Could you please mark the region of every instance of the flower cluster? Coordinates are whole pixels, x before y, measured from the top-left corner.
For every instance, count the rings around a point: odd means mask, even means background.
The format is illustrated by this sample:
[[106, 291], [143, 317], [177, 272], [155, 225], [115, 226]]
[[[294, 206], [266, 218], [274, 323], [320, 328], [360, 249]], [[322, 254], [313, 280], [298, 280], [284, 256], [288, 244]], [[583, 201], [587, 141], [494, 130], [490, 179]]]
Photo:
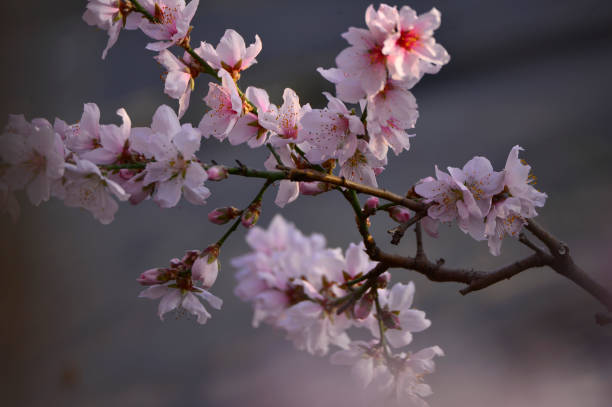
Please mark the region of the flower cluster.
[[204, 324], [211, 316], [197, 297], [204, 299], [215, 309], [220, 309], [223, 301], [208, 291], [216, 280], [218, 273], [218, 248], [213, 246], [202, 252], [195, 250], [188, 251], [181, 259], [175, 258], [170, 261], [170, 267], [150, 269], [141, 274], [137, 281], [142, 285], [148, 287], [140, 293], [140, 298], [161, 299], [158, 308], [158, 316], [163, 320], [165, 314], [175, 309], [184, 310], [196, 316], [198, 323]]
[[503, 171], [496, 173], [488, 159], [478, 156], [469, 161], [462, 169], [449, 167], [447, 174], [435, 167], [437, 180], [432, 177], [423, 178], [413, 190], [431, 204], [428, 210], [428, 215], [433, 221], [444, 222], [457, 221], [460, 229], [477, 240], [488, 240], [490, 252], [494, 255], [500, 254], [502, 240], [505, 235], [517, 237], [529, 218], [537, 216], [536, 207], [544, 207], [547, 195], [537, 190], [533, 185], [535, 177], [530, 174], [531, 167], [517, 157], [521, 148], [518, 144], [512, 148]]
[[[414, 354], [402, 352], [394, 354], [392, 350], [410, 345], [413, 333], [422, 331], [431, 325], [424, 312], [412, 308], [414, 285], [397, 283], [388, 289], [390, 276], [386, 271], [375, 277], [375, 284], [370, 286], [366, 277], [378, 264], [369, 260], [362, 244], [351, 244], [344, 254], [338, 249], [326, 249], [324, 236], [318, 235], [304, 236], [296, 227], [277, 215], [267, 230], [257, 227], [248, 231], [247, 240], [252, 252], [232, 260], [232, 264], [238, 268], [236, 294], [243, 300], [251, 303], [254, 308], [253, 326], [257, 326], [262, 322], [283, 330], [298, 348], [317, 355], [327, 355], [332, 344], [341, 349], [332, 355], [332, 363], [352, 365], [352, 372], [363, 387], [371, 384], [393, 399], [400, 400], [414, 400], [429, 395], [431, 391], [421, 380], [422, 375], [433, 372], [432, 357], [443, 354], [439, 347], [428, 348]], [[372, 341], [351, 340], [348, 333], [350, 328], [365, 328], [372, 334]]]
[[52, 126], [46, 119], [37, 119], [27, 122], [23, 116], [10, 116], [8, 125], [0, 136], [0, 188], [3, 208], [16, 218], [19, 208], [13, 195], [14, 191], [25, 189], [31, 202], [37, 205], [53, 196], [63, 200], [67, 206], [84, 208], [92, 213], [96, 219], [105, 224], [112, 221], [118, 208], [115, 198], [121, 201], [129, 200], [135, 204], [150, 197], [163, 208], [175, 207], [182, 195], [192, 204], [203, 204], [211, 192], [203, 185], [209, 175], [195, 156], [200, 147], [201, 133], [189, 124], [181, 125], [174, 111], [167, 106], [160, 106], [155, 114], [150, 128], [132, 128], [130, 119], [124, 108], [116, 111], [123, 121], [121, 127], [114, 124], [101, 125], [98, 105], [87, 103], [79, 123], [70, 125], [57, 118]]

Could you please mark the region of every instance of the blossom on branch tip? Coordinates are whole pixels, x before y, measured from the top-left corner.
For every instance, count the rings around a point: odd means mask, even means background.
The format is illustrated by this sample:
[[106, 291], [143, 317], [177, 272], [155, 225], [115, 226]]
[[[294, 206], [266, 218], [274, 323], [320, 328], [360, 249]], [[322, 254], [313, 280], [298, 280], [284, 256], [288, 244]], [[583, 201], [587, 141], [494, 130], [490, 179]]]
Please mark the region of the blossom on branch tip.
[[143, 20], [139, 27], [145, 34], [158, 42], [149, 43], [146, 48], [153, 51], [160, 51], [180, 42], [184, 40], [189, 35], [190, 29], [190, 23], [196, 12], [200, 0], [192, 0], [187, 4], [182, 0], [141, 0], [142, 6], [157, 20], [154, 22]]
[[255, 42], [247, 48], [242, 36], [232, 29], [227, 29], [216, 48], [209, 44], [204, 42], [194, 51], [200, 55], [213, 69], [224, 69], [230, 73], [236, 81], [239, 77], [239, 73], [257, 62], [255, 58], [260, 52], [262, 48], [262, 42], [258, 35], [255, 35]]
[[[158, 308], [158, 315], [162, 321], [165, 314], [175, 309], [184, 310], [196, 316], [198, 323], [204, 324], [211, 316], [199, 300], [204, 298], [214, 309], [220, 309], [223, 301], [208, 291], [215, 281], [218, 273], [218, 249], [213, 246], [201, 253], [196, 250], [188, 251], [182, 259], [172, 259], [169, 267], [149, 270], [141, 275], [138, 282], [149, 287], [138, 295], [142, 298], [157, 299], [161, 298]], [[159, 279], [159, 284], [149, 284], [155, 278]]]
[[433, 39], [433, 32], [440, 26], [441, 16], [440, 12], [434, 8], [428, 12], [418, 16], [414, 10], [407, 6], [403, 6], [400, 10], [395, 32], [385, 39], [382, 53], [388, 57], [387, 64], [391, 77], [396, 80], [416, 79], [421, 77], [424, 73], [437, 73], [441, 66], [449, 62], [450, 57], [444, 48]]

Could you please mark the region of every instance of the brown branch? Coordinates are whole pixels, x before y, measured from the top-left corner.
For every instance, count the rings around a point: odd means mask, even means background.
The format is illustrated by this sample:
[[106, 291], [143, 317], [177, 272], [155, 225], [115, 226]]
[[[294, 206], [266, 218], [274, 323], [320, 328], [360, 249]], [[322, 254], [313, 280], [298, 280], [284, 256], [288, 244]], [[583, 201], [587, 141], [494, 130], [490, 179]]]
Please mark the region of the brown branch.
[[398, 245], [403, 237], [407, 229], [414, 224], [418, 222], [427, 215], [427, 210], [422, 210], [421, 212], [417, 212], [410, 220], [401, 224], [395, 228], [388, 231], [392, 236], [391, 244]]
[[465, 295], [471, 292], [483, 289], [503, 280], [509, 279], [518, 274], [529, 269], [549, 265], [553, 258], [543, 253], [536, 253], [532, 255], [495, 271], [487, 274], [483, 277], [475, 280], [469, 284], [465, 289], [459, 290], [461, 294]]
[[318, 181], [338, 186], [347, 188], [351, 190], [382, 198], [388, 201], [393, 202], [417, 212], [421, 212], [427, 208], [426, 204], [402, 196], [383, 189], [376, 188], [348, 180], [344, 178], [308, 169], [283, 168], [288, 174], [287, 178], [293, 181]]
[[570, 254], [569, 247], [546, 230], [530, 218], [525, 228], [528, 230], [547, 246], [551, 253], [553, 259], [548, 265], [559, 274], [567, 278], [585, 290], [597, 299], [606, 307], [609, 312], [612, 312], [612, 295], [609, 290], [594, 280], [576, 264]]

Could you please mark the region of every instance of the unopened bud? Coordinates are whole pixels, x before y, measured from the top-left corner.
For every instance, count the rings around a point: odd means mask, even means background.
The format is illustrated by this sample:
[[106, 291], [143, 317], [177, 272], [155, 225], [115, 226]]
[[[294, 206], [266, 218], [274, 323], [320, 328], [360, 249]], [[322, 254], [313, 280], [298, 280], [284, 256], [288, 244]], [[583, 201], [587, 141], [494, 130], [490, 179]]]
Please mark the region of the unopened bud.
[[208, 220], [213, 223], [220, 225], [224, 224], [237, 217], [241, 214], [241, 211], [234, 207], [224, 207], [220, 208], [216, 208], [208, 214]]
[[207, 170], [208, 179], [211, 181], [220, 181], [227, 178], [229, 173], [228, 174], [228, 169], [224, 166], [220, 165], [216, 165], [211, 167]]
[[377, 167], [373, 168], [373, 171], [376, 176], [378, 176], [383, 172], [385, 168], [383, 167]]
[[259, 201], [252, 204], [246, 209], [242, 215], [241, 224], [246, 228], [250, 228], [254, 226], [257, 222], [259, 218], [261, 211], [261, 202]]
[[411, 219], [411, 215], [408, 209], [402, 207], [396, 206], [392, 206], [388, 211], [389, 214], [392, 219], [399, 223], [404, 223]]
[[126, 181], [132, 178], [136, 173], [135, 171], [128, 169], [120, 169], [119, 171], [119, 175], [122, 180], [126, 180]]
[[209, 288], [213, 285], [217, 278], [219, 269], [219, 263], [218, 259], [219, 253], [219, 248], [217, 245], [213, 245], [204, 250], [201, 256], [197, 258], [193, 264], [191, 271], [192, 271], [192, 279], [201, 281], [204, 288]]
[[353, 314], [356, 319], [360, 319], [362, 320], [368, 317], [371, 311], [374, 301], [371, 295], [367, 294], [362, 296], [360, 300], [356, 303], [353, 310]]
[[372, 197], [368, 198], [365, 204], [365, 209], [370, 210], [374, 210], [378, 208], [379, 204], [379, 199], [376, 197]]
[[399, 317], [397, 313], [392, 311], [384, 310], [379, 316], [382, 320], [384, 326], [388, 329], [402, 329], [400, 323]]
[[150, 269], [144, 272], [137, 278], [137, 282], [142, 285], [147, 286], [161, 284], [164, 282], [163, 279], [164, 269], [154, 268], [156, 269]]

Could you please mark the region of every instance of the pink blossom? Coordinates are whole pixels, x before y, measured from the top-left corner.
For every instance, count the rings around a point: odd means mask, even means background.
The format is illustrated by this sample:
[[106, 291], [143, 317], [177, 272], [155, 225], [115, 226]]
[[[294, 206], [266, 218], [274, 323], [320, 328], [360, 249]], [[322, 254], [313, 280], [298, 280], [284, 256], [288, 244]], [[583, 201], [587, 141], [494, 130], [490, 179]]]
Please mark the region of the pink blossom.
[[211, 316], [198, 298], [199, 297], [207, 301], [214, 309], [220, 309], [222, 305], [222, 300], [205, 290], [195, 288], [194, 291], [185, 291], [179, 288], [170, 287], [167, 283], [166, 285], [155, 285], [148, 288], [141, 292], [139, 298], [157, 299], [161, 299], [158, 308], [158, 315], [163, 322], [165, 314], [177, 308], [182, 309], [196, 316], [198, 323], [202, 324], [206, 323]]
[[211, 110], [205, 114], [199, 124], [199, 128], [203, 135], [208, 138], [211, 135], [221, 140], [225, 139], [243, 113], [243, 102], [239, 94], [235, 83], [228, 72], [224, 70], [219, 70], [218, 74], [222, 80], [222, 87], [214, 83], [209, 83], [209, 91], [207, 95], [204, 99], [207, 105]]
[[346, 365], [351, 366], [351, 374], [357, 381], [360, 386], [365, 387], [369, 385], [374, 378], [375, 371], [375, 367], [384, 363], [384, 355], [381, 348], [377, 346], [377, 341], [366, 342], [362, 341], [352, 341], [349, 345], [348, 349], [336, 351], [330, 358], [331, 364], [342, 365]]
[[429, 405], [421, 398], [430, 396], [432, 393], [431, 387], [423, 382], [423, 375], [433, 373], [435, 366], [433, 358], [437, 356], [443, 356], [444, 352], [437, 346], [426, 348], [412, 354], [402, 353], [394, 355], [394, 363], [392, 368], [382, 364], [375, 367], [373, 375], [372, 386], [377, 389], [384, 396], [388, 398], [387, 402], [391, 405], [408, 405], [415, 406], [426, 407]]
[[142, 128], [134, 129], [132, 133], [132, 144], [137, 151], [156, 160], [147, 164], [143, 181], [144, 187], [155, 183], [155, 190], [153, 194], [154, 201], [163, 208], [170, 208], [177, 204], [182, 194], [191, 204], [202, 205], [210, 195], [210, 191], [203, 184], [208, 178], [207, 173], [197, 160], [195, 153], [200, 149], [201, 133], [189, 124], [181, 125], [175, 112], [169, 106], [163, 105], [155, 111], [151, 128]]
[[219, 262], [218, 258], [219, 254], [219, 247], [215, 245], [209, 247], [201, 253], [193, 263], [191, 271], [193, 280], [201, 282], [203, 288], [208, 289], [213, 285], [217, 278], [219, 270]]
[[132, 13], [124, 0], [88, 0], [87, 9], [83, 15], [83, 19], [89, 26], [96, 26], [107, 31], [109, 37], [107, 45], [102, 54], [102, 59], [105, 59], [109, 49], [117, 42], [121, 28], [132, 30], [137, 29], [142, 20], [142, 16], [137, 13]]
[[[383, 53], [384, 42], [392, 33], [392, 31], [397, 24], [397, 9], [382, 4], [376, 12], [371, 5], [366, 12], [366, 22], [368, 29], [356, 28], [352, 27], [342, 35], [351, 46], [342, 51], [336, 58], [336, 64], [346, 79], [343, 81], [339, 73], [329, 72], [323, 76], [329, 76], [337, 85], [341, 91], [340, 95], [348, 101], [353, 102], [366, 96], [374, 95], [383, 89], [387, 80], [386, 57]], [[362, 90], [361, 94], [355, 92], [355, 82], [358, 82]]]
[[423, 73], [437, 73], [441, 66], [449, 62], [450, 57], [444, 48], [435, 41], [432, 33], [439, 27], [441, 17], [440, 12], [434, 8], [427, 13], [418, 16], [414, 10], [407, 6], [400, 8], [397, 30], [385, 39], [382, 53], [388, 57], [387, 64], [391, 77], [396, 80], [400, 80], [420, 78]]
[[271, 132], [260, 123], [259, 118], [267, 112], [268, 112], [270, 104], [268, 95], [265, 90], [253, 87], [247, 87], [245, 94], [246, 98], [254, 105], [257, 110], [257, 114], [251, 111], [247, 111], [243, 116], [239, 118], [235, 125], [228, 135], [229, 142], [233, 145], [238, 145], [246, 142], [252, 148], [256, 148], [265, 144]]
[[87, 159], [86, 154], [91, 151], [102, 146], [100, 138], [100, 111], [98, 107], [95, 103], [86, 103], [80, 121], [74, 125], [64, 126], [62, 122], [58, 122], [58, 128], [61, 132], [63, 129], [62, 139], [65, 139], [66, 146], [69, 150], [74, 152]]
[[376, 169], [383, 167], [387, 164], [386, 158], [383, 160], [377, 158], [369, 151], [367, 142], [363, 140], [359, 140], [354, 154], [348, 159], [343, 164], [340, 171], [340, 176], [352, 181], [370, 186], [377, 187], [376, 174]]
[[531, 167], [517, 157], [522, 148], [518, 145], [513, 147], [507, 159], [505, 170], [505, 184], [511, 196], [516, 197], [520, 200], [521, 207], [520, 214], [526, 218], [531, 218], [537, 216], [536, 207], [543, 207], [546, 201], [547, 195], [537, 190], [533, 185], [535, 178], [530, 173]]
[[344, 271], [349, 278], [352, 279], [362, 276], [366, 274], [375, 267], [378, 263], [371, 260], [365, 251], [365, 247], [363, 241], [358, 244], [350, 243], [346, 251]]
[[[429, 320], [425, 318], [425, 312], [412, 308], [415, 289], [414, 285], [411, 281], [409, 284], [396, 283], [390, 290], [384, 289], [378, 289], [378, 297], [382, 310], [397, 318], [398, 326], [393, 329], [386, 329], [385, 336], [390, 345], [396, 348], [402, 347], [411, 343], [412, 339], [412, 332], [419, 332], [428, 328], [432, 324]], [[379, 328], [375, 317], [371, 316], [367, 325], [371, 333], [375, 338], [379, 338]]]
[[[282, 208], [287, 204], [294, 201], [298, 198], [300, 191], [300, 183], [288, 180], [281, 180], [279, 183], [279, 189], [275, 200], [275, 204]], [[290, 168], [295, 168], [295, 163], [293, 160], [291, 150], [288, 145], [283, 145], [276, 149], [283, 165]], [[278, 164], [275, 157], [271, 154], [264, 164], [264, 167], [269, 170], [275, 170]]]
[[142, 0], [141, 3], [146, 10], [157, 19], [157, 22], [152, 22], [145, 20], [141, 23], [140, 28], [145, 34], [158, 42], [149, 43], [146, 48], [153, 51], [160, 51], [182, 41], [189, 33], [191, 20], [194, 16], [200, 0], [192, 0], [186, 5], [184, 0]]
[[305, 144], [307, 158], [314, 163], [321, 163], [331, 158], [337, 158], [341, 165], [354, 155], [358, 144], [357, 136], [365, 134], [365, 129], [359, 117], [352, 114], [346, 107], [343, 102], [324, 91], [324, 94], [328, 100], [328, 106], [323, 110], [316, 109], [305, 113], [301, 119], [300, 123], [302, 127], [302, 139]]
[[103, 175], [98, 167], [89, 161], [80, 159], [75, 157], [75, 165], [71, 164], [66, 164], [66, 172], [61, 190], [57, 192], [60, 197], [64, 199], [64, 204], [70, 207], [81, 207], [91, 212], [95, 218], [103, 224], [107, 224], [112, 222], [115, 214], [118, 209], [118, 205], [113, 196], [121, 201], [125, 201], [130, 197], [120, 185]]
[[271, 139], [272, 145], [278, 146], [290, 143], [299, 143], [302, 139], [300, 130], [301, 128], [300, 123], [301, 119], [305, 113], [311, 110], [309, 103], [301, 107], [297, 94], [292, 89], [286, 88], [283, 94], [283, 104], [280, 108], [273, 104], [270, 104], [268, 110], [259, 116], [259, 122], [261, 126], [275, 133]]
[[345, 331], [350, 327], [350, 321], [343, 315], [336, 315], [332, 322], [331, 315], [325, 314], [322, 306], [313, 302], [307, 301], [302, 301], [288, 309], [280, 318], [278, 325], [286, 330], [288, 339], [292, 340], [295, 346], [301, 350], [305, 350], [311, 354], [320, 355], [324, 355], [328, 353], [330, 345], [335, 345], [341, 348], [346, 349], [350, 343], [350, 339]]
[[389, 81], [381, 91], [368, 98], [367, 113], [367, 127], [370, 138], [369, 146], [370, 150], [377, 158], [382, 159], [387, 155], [388, 148], [391, 147], [396, 155], [410, 148], [410, 138], [414, 136], [407, 134], [405, 130], [414, 127], [418, 117], [416, 100], [406, 85], [396, 81]]
[[527, 220], [521, 214], [522, 207], [520, 198], [516, 197], [509, 197], [494, 204], [486, 219], [485, 230], [485, 234], [488, 239], [488, 243], [489, 249], [492, 255], [496, 256], [500, 254], [503, 236], [508, 235], [517, 238]]
[[115, 113], [122, 118], [123, 123], [120, 127], [113, 124], [99, 126], [99, 145], [95, 148], [81, 155], [81, 157], [90, 161], [96, 164], [112, 164], [126, 156], [130, 157], [130, 148], [129, 139], [131, 132], [131, 121], [125, 109], [121, 108]]
[[260, 52], [262, 48], [262, 42], [258, 35], [255, 35], [255, 42], [247, 48], [243, 37], [234, 30], [227, 28], [216, 49], [210, 44], [202, 42], [200, 47], [195, 50], [213, 69], [225, 69], [237, 80], [240, 72], [248, 68], [257, 62], [255, 58]]
[[191, 56], [185, 51], [182, 61], [169, 51], [164, 49], [154, 59], [167, 69], [164, 92], [173, 99], [179, 99], [179, 106], [178, 117], [181, 118], [189, 107], [190, 97], [195, 85], [194, 78], [198, 75], [199, 71], [192, 66]]
[[10, 115], [9, 122], [0, 138], [0, 157], [7, 166], [3, 169], [4, 197], [6, 206], [13, 214], [17, 213], [14, 198], [10, 192], [24, 188], [31, 202], [36, 206], [50, 198], [52, 184], [60, 179], [64, 173], [64, 146], [60, 137], [53, 129], [50, 123], [43, 119], [35, 119], [29, 124], [22, 115]]

